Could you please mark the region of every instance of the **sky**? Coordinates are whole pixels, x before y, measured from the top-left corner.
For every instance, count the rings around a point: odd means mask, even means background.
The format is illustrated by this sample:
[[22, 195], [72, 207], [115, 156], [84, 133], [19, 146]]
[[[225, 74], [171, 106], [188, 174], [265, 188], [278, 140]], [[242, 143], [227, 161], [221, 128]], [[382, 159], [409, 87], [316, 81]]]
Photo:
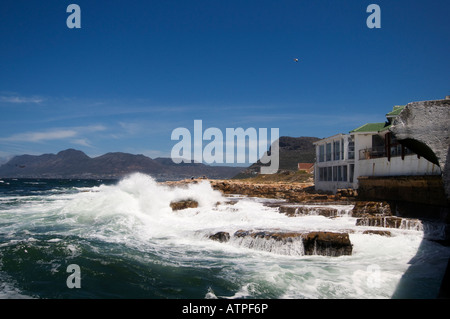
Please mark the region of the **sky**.
[[[402, 105], [415, 101], [441, 99], [450, 94], [450, 22], [448, 15], [450, 4], [449, 0], [276, 0], [132, 0], [69, 0], [1, 0], [0, 5], [0, 164], [15, 155], [55, 153], [68, 148], [78, 149], [93, 157], [110, 152], [126, 152], [154, 157], [168, 157], [177, 141], [170, 138], [176, 127], [194, 131], [194, 120], [202, 120], [203, 130], [212, 127], [220, 129], [225, 134], [226, 128], [278, 128], [280, 136], [312, 136], [323, 138], [339, 133], [345, 133], [368, 122], [382, 122], [394, 105]], [[372, 13], [366, 9], [372, 2], [380, 7], [380, 28], [369, 28], [366, 20]], [[81, 28], [69, 28], [66, 21], [72, 13], [66, 10], [71, 3], [79, 6]]]

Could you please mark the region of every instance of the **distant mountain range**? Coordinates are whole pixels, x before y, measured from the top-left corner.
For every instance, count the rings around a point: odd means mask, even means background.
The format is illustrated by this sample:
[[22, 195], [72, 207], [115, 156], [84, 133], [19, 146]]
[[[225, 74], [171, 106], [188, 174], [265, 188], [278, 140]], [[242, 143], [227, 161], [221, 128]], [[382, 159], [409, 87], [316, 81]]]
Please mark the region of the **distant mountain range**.
[[[158, 158], [152, 159], [143, 155], [136, 155], [118, 152], [109, 153], [92, 158], [81, 151], [73, 149], [67, 149], [56, 154], [30, 155], [23, 155], [17, 156], [0, 166], [0, 178], [65, 178], [88, 179], [117, 179], [134, 172], [141, 172], [152, 176], [158, 180], [177, 180], [187, 178], [205, 176], [212, 179], [227, 179], [235, 177], [243, 177], [258, 173], [261, 165], [260, 161], [248, 167], [211, 166], [199, 163], [187, 163], [175, 164], [171, 158]], [[315, 154], [313, 142], [320, 139], [312, 137], [280, 137], [279, 141], [280, 149], [280, 170], [297, 170], [297, 162], [314, 162]]]
[[152, 176], [158, 180], [175, 180], [193, 177], [200, 177], [204, 176], [214, 179], [225, 179], [233, 177], [245, 168], [241, 167], [212, 166], [196, 163], [186, 163], [176, 164], [169, 158], [158, 158], [152, 159], [143, 155], [135, 155], [121, 152], [109, 153], [93, 158], [87, 156], [84, 152], [73, 149], [68, 149], [55, 154], [45, 154], [37, 156], [33, 155], [24, 155], [16, 156], [6, 163], [0, 166], [0, 177], [5, 178], [63, 178], [92, 179], [117, 179], [129, 174], [136, 172], [144, 173]]

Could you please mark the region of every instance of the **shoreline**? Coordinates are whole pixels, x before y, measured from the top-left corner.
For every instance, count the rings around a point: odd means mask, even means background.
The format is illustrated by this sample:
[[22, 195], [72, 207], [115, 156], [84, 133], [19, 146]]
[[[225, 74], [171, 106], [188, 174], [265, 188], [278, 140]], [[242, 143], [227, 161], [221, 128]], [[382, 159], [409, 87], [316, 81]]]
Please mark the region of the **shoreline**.
[[269, 181], [265, 182], [245, 180], [219, 179], [221, 180], [202, 178], [188, 179], [177, 181], [172, 181], [162, 182], [162, 184], [170, 186], [181, 186], [198, 183], [205, 181], [209, 182], [212, 188], [221, 191], [224, 195], [234, 194], [264, 198], [284, 200], [289, 203], [318, 204], [353, 204], [357, 201], [355, 192], [342, 191], [335, 194], [327, 193], [315, 190], [313, 182], [277, 182]]

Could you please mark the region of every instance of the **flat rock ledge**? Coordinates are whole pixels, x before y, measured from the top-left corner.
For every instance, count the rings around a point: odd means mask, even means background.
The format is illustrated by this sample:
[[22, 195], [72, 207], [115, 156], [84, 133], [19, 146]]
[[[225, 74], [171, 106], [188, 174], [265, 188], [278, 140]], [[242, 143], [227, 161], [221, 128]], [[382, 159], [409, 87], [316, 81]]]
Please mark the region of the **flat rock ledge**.
[[417, 219], [412, 219], [404, 218], [393, 216], [371, 216], [359, 218], [355, 221], [357, 226], [369, 226], [389, 228], [393, 228], [409, 230], [423, 230], [423, 225], [421, 221]]
[[357, 217], [365, 217], [381, 215], [385, 216], [389, 216], [393, 215], [392, 212], [391, 207], [389, 203], [384, 201], [357, 201], [355, 203], [350, 216]]
[[170, 205], [170, 206], [174, 212], [175, 211], [190, 208], [197, 208], [199, 204], [198, 203], [197, 201], [189, 199], [185, 200], [183, 200], [171, 202]]
[[380, 235], [380, 236], [391, 237], [392, 235], [393, 234], [389, 231], [385, 230], [367, 230], [363, 231], [363, 234]]
[[[346, 213], [341, 210], [333, 207], [319, 206], [292, 205], [279, 205], [278, 208], [280, 213], [284, 214], [290, 217], [304, 216], [311, 215], [318, 215], [327, 217], [332, 218], [341, 216]], [[266, 206], [271, 206], [270, 204]]]
[[[301, 242], [303, 246], [302, 255], [315, 255], [330, 256], [334, 257], [352, 254], [352, 245], [350, 241], [348, 233], [320, 231], [306, 232], [288, 232], [266, 231], [238, 230], [232, 236], [227, 232], [218, 232], [209, 236], [210, 239], [222, 242], [227, 242], [231, 240], [248, 239], [254, 242], [257, 241], [269, 241], [274, 242], [277, 246], [282, 245], [288, 245], [297, 242]], [[249, 247], [253, 245], [257, 247], [257, 244], [251, 244]], [[267, 247], [269, 245], [258, 245]]]

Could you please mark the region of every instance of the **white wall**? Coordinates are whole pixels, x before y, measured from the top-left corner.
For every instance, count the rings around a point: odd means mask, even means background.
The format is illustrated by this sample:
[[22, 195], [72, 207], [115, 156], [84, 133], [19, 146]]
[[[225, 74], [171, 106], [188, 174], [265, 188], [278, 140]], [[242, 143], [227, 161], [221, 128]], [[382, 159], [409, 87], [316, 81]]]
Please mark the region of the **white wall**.
[[[332, 152], [334, 155], [334, 142], [343, 140], [344, 144], [344, 159], [319, 162], [317, 159], [315, 165], [315, 186], [316, 190], [329, 191], [335, 193], [338, 189], [342, 189], [351, 188], [356, 186], [357, 179], [355, 178], [353, 184], [347, 181], [319, 181], [319, 169], [325, 167], [342, 166], [346, 166], [350, 163], [353, 163], [353, 160], [348, 161], [348, 139], [349, 135], [342, 134], [338, 134], [322, 140], [316, 144], [316, 158], [319, 159], [319, 145], [326, 145], [327, 143], [331, 143]], [[349, 181], [350, 168], [349, 170], [349, 166], [347, 169], [347, 178]], [[355, 157], [357, 156], [355, 150]], [[356, 144], [355, 147], [356, 150]]]
[[358, 171], [358, 176], [385, 176], [408, 175], [438, 175], [441, 173], [440, 168], [422, 157], [418, 158], [417, 155], [406, 155], [403, 161], [401, 157], [391, 157], [390, 162], [386, 157], [357, 161]]

